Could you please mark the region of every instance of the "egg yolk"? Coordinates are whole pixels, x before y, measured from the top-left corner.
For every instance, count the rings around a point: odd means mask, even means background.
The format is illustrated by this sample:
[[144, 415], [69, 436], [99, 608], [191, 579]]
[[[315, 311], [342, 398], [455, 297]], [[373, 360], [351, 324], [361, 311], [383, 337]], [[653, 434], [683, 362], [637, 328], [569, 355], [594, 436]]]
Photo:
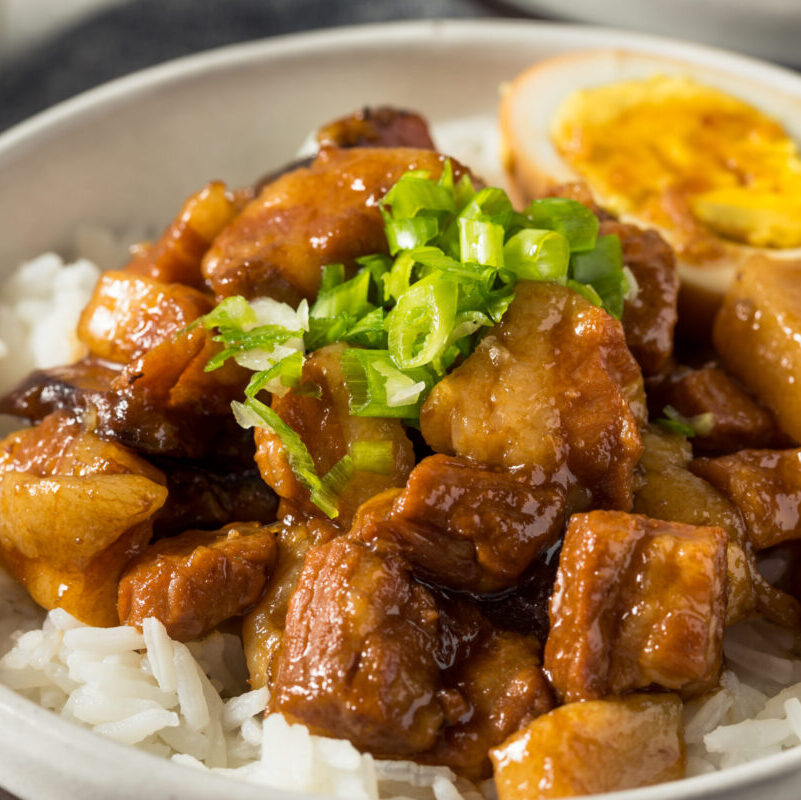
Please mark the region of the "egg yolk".
[[785, 248], [801, 246], [801, 158], [797, 147], [779, 123], [735, 97], [682, 76], [657, 75], [648, 79], [624, 82], [575, 92], [560, 105], [551, 128], [552, 141], [564, 160], [587, 181], [604, 204], [619, 215], [630, 214], [675, 232], [678, 248], [686, 258], [701, 260], [718, 255], [720, 237], [755, 246]]

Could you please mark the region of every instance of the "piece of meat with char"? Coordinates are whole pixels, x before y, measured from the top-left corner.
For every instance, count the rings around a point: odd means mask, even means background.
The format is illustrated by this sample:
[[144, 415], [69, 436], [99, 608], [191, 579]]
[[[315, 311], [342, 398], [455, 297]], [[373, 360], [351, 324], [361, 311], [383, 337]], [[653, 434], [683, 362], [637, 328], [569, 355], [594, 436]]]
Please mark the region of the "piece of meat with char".
[[186, 641], [198, 638], [210, 632], [222, 622], [247, 611], [261, 596], [276, 560], [276, 543], [273, 531], [257, 523], [232, 523], [217, 531], [192, 530], [150, 545], [130, 564], [120, 579], [118, 594], [118, 612], [121, 623], [140, 627], [146, 618], [154, 617], [161, 621], [171, 638]]
[[329, 147], [349, 148], [358, 147], [404, 147], [428, 150], [436, 150], [428, 128], [427, 121], [417, 113], [386, 106], [366, 107], [358, 111], [330, 122], [319, 129], [315, 135], [320, 148]]
[[[386, 252], [387, 246], [383, 220], [378, 204], [382, 197], [406, 171], [416, 169], [427, 170], [434, 179], [440, 176], [447, 157], [429, 150], [406, 148], [325, 148], [310, 165], [288, 172], [263, 188], [258, 196], [216, 238], [203, 260], [203, 270], [207, 283], [219, 298], [240, 294], [249, 299], [265, 295], [295, 305], [302, 298], [312, 299], [318, 292], [323, 265], [342, 262], [349, 268], [354, 267], [356, 258], [367, 253]], [[453, 162], [456, 178], [465, 171], [461, 166]]]
[[726, 606], [726, 533], [722, 528], [693, 526], [611, 511], [595, 511], [572, 516], [565, 536], [550, 608], [551, 628], [545, 649], [545, 669], [559, 698], [565, 702], [590, 699], [656, 686], [693, 696], [715, 688], [719, 677]]
[[440, 586], [481, 593], [496, 592], [514, 585], [531, 562], [558, 539], [564, 525], [566, 488], [536, 469], [507, 470], [486, 468], [465, 459], [438, 454], [424, 459], [414, 468], [404, 489], [380, 495], [358, 511], [351, 534], [367, 542], [392, 541], [411, 563], [416, 574]]
[[516, 295], [502, 321], [488, 332], [471, 355], [433, 388], [422, 409], [420, 420], [424, 438], [435, 451], [467, 458], [497, 468], [535, 467], [552, 477], [566, 466], [575, 478], [574, 485], [580, 497], [568, 497], [568, 509], [595, 506], [630, 510], [632, 501], [632, 472], [641, 452], [639, 428], [645, 423], [646, 411], [641, 373], [626, 345], [623, 328], [617, 320], [570, 289], [552, 283], [522, 281], [517, 284]]
[[[365, 501], [386, 489], [404, 484], [414, 464], [413, 447], [399, 419], [354, 416], [350, 414], [348, 394], [339, 357], [347, 347], [341, 343], [318, 349], [304, 361], [300, 387], [272, 399], [272, 408], [299, 436], [312, 456], [318, 475], [324, 475], [345, 456], [356, 442], [387, 443], [391, 444], [391, 468], [386, 472], [373, 472], [357, 468], [337, 494], [337, 523], [347, 530], [358, 507]], [[322, 513], [311, 501], [309, 491], [299, 481], [289, 463], [285, 448], [279, 437], [269, 429], [259, 428], [255, 429], [256, 461], [264, 480], [281, 497], [309, 515]]]

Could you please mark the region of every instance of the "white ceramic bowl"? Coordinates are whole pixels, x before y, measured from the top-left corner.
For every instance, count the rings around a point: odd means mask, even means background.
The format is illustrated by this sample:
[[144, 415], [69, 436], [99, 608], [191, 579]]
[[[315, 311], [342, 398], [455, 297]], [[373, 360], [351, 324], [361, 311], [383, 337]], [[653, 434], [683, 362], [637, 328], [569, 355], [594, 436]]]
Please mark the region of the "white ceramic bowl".
[[[420, 22], [336, 30], [236, 46], [180, 60], [106, 85], [46, 112], [0, 136], [0, 275], [12, 270], [18, 261], [51, 249], [68, 253], [74, 229], [83, 222], [97, 223], [120, 231], [135, 227], [160, 228], [172, 217], [183, 198], [214, 177], [241, 185], [290, 159], [307, 133], [322, 122], [366, 104], [388, 103], [418, 109], [442, 128], [465, 119], [491, 137], [499, 85], [535, 60], [575, 49], [620, 46], [715, 66], [742, 77], [769, 83], [801, 99], [801, 76], [734, 55], [652, 37], [594, 29], [530, 23], [479, 20], [472, 22]], [[274, 800], [299, 797], [201, 773], [116, 744], [54, 716], [0, 686], [0, 784], [21, 797], [69, 800], [186, 799]], [[801, 748], [728, 771], [614, 796], [622, 800], [660, 800], [689, 798], [797, 800], [801, 795]]]

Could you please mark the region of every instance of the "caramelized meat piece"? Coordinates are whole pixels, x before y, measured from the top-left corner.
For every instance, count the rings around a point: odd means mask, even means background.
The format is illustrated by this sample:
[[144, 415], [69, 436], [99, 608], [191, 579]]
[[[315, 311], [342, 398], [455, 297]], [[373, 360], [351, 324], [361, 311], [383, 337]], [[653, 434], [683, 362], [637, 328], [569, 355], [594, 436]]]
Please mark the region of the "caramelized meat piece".
[[631, 475], [642, 450], [638, 429], [646, 420], [641, 372], [628, 350], [620, 323], [573, 291], [551, 283], [523, 281], [517, 284], [516, 297], [502, 320], [482, 340], [472, 355], [434, 387], [423, 407], [420, 420], [424, 439], [438, 452], [463, 456], [497, 468], [534, 467], [554, 476], [565, 465], [599, 506], [629, 510], [632, 502]]
[[[196, 397], [191, 408], [169, 406], [169, 382], [177, 379], [175, 374], [162, 374], [166, 382], [162, 391], [145, 391], [145, 383], [156, 382], [157, 373], [151, 371], [148, 376], [132, 374], [130, 369], [122, 372], [113, 366], [90, 358], [68, 366], [33, 372], [27, 379], [0, 400], [0, 412], [38, 421], [55, 411], [66, 411], [99, 437], [112, 440], [146, 454], [182, 458], [214, 457], [217, 463], [241, 463], [250, 459], [253, 449], [251, 434], [237, 426], [228, 408], [220, 415], [204, 414], [200, 405], [203, 398]], [[197, 362], [192, 369], [201, 370], [201, 365]], [[218, 395], [217, 406], [224, 406]], [[212, 406], [213, 394], [207, 398]]]
[[770, 450], [745, 450], [728, 456], [695, 459], [690, 466], [693, 472], [708, 481], [726, 495], [740, 509], [746, 524], [749, 540], [757, 551], [791, 539], [801, 538], [801, 450], [774, 451]]
[[[442, 586], [479, 592], [492, 592], [511, 587], [537, 555], [552, 545], [561, 533], [564, 521], [565, 488], [547, 480], [538, 470], [490, 470], [463, 459], [435, 455], [423, 460], [412, 472], [405, 489], [395, 495], [383, 495], [358, 514], [351, 534], [367, 541], [390, 540], [400, 548], [419, 576]], [[382, 502], [385, 508], [375, 513]]]
[[[396, 419], [353, 416], [349, 410], [349, 399], [340, 363], [340, 355], [346, 347], [338, 343], [316, 351], [303, 363], [302, 384], [320, 388], [319, 399], [303, 389], [291, 390], [282, 397], [273, 396], [272, 407], [301, 438], [312, 456], [318, 475], [324, 475], [359, 441], [390, 442], [392, 446], [392, 469], [387, 475], [357, 469], [338, 495], [338, 523], [347, 529], [357, 508], [366, 500], [385, 489], [404, 484], [414, 464], [413, 448], [400, 421]], [[264, 480], [277, 494], [305, 512], [312, 514], [322, 513], [311, 502], [308, 490], [300, 484], [290, 466], [280, 439], [271, 431], [257, 427], [255, 434], [257, 449], [256, 460]]]
[[262, 599], [244, 618], [242, 629], [243, 644], [252, 688], [272, 687], [276, 655], [283, 640], [288, 606], [301, 572], [306, 554], [312, 546], [323, 544], [341, 534], [340, 530], [326, 520], [315, 517], [306, 518], [294, 512], [280, 514], [282, 521], [273, 527], [277, 542], [277, 563]]
[[801, 371], [801, 264], [785, 264], [754, 258], [740, 269], [731, 285], [715, 320], [713, 339], [725, 367], [775, 415], [779, 426], [797, 442], [801, 442], [801, 382], [797, 379]]
[[[354, 266], [354, 259], [367, 253], [386, 251], [386, 238], [378, 201], [408, 169], [427, 169], [435, 179], [440, 175], [446, 157], [427, 150], [370, 148], [337, 149], [327, 147], [310, 166], [285, 174], [267, 186], [217, 238], [203, 260], [203, 273], [218, 298], [233, 295], [249, 297], [269, 296], [295, 305], [302, 297], [313, 298], [319, 288], [322, 266], [333, 262]], [[465, 170], [454, 163], [457, 178]]]
[[655, 412], [660, 413], [665, 405], [671, 405], [687, 418], [702, 414], [712, 414], [713, 426], [709, 433], [697, 434], [693, 440], [693, 448], [708, 453], [728, 453], [745, 448], [776, 446], [782, 439], [771, 414], [750, 397], [744, 390], [721, 369], [711, 366], [695, 370], [680, 370], [657, 391], [658, 407]]
[[168, 498], [154, 520], [154, 534], [156, 538], [171, 536], [190, 529], [213, 529], [218, 528], [239, 518], [264, 524], [275, 521], [278, 502], [276, 496], [265, 484], [256, 468], [220, 470], [209, 469], [186, 462], [171, 462], [157, 461], [167, 478]]
[[194, 289], [177, 283], [169, 284], [122, 272], [104, 272], [97, 284], [92, 297], [82, 313], [78, 327], [78, 336], [88, 347], [91, 354], [100, 358], [124, 364], [167, 340], [199, 317], [211, 310], [213, 304], [209, 297]]
[[344, 538], [310, 549], [288, 610], [283, 646], [279, 654], [272, 696], [272, 709], [309, 726], [316, 733], [348, 739], [358, 747], [383, 756], [409, 756], [432, 748], [443, 720], [443, 711], [436, 694], [439, 671], [435, 655], [439, 616], [433, 594], [412, 579], [404, 562], [391, 552], [379, 555], [360, 542]]
[[786, 626], [794, 626], [800, 618], [801, 610], [792, 598], [769, 585], [757, 568], [742, 516], [734, 504], [709, 483], [690, 471], [691, 451], [689, 443], [683, 437], [652, 427], [643, 433], [644, 452], [638, 468], [641, 480], [635, 496], [634, 511], [653, 518], [704, 526], [722, 527], [728, 535], [727, 554], [728, 595], [726, 624], [746, 618], [756, 609], [767, 618]]
[[389, 107], [374, 108], [366, 107], [362, 110], [336, 120], [318, 130], [316, 137], [321, 148], [326, 147], [350, 148], [357, 147], [406, 147], [427, 150], [436, 150], [435, 146], [431, 138], [426, 120], [416, 113]]
[[117, 581], [129, 560], [141, 550], [151, 536], [153, 516], [167, 499], [162, 473], [117, 444], [105, 442], [84, 431], [67, 415], [53, 415], [36, 427], [14, 434], [0, 444], [0, 559], [40, 605], [46, 608], [62, 607], [88, 625], [117, 625], [116, 600]]
[[199, 192], [187, 199], [176, 218], [164, 232], [159, 240], [152, 246], [144, 245], [139, 247], [126, 271], [167, 283], [176, 282], [199, 288], [204, 285], [200, 267], [202, 257], [213, 240], [234, 217], [238, 210], [235, 198], [228, 193], [224, 184], [220, 182], [211, 182]]
[[495, 770], [495, 783], [499, 800], [539, 800], [595, 794], [639, 787], [684, 778], [685, 753], [682, 731], [682, 704], [675, 695], [638, 694], [624, 698], [575, 703], [562, 706], [539, 718], [491, 752]]
[[725, 530], [728, 538], [727, 547], [728, 586], [727, 623], [747, 617], [754, 609], [756, 598], [754, 581], [757, 574], [750, 549], [747, 545], [744, 524], [735, 507], [712, 486], [689, 471], [692, 450], [687, 440], [680, 435], [669, 433], [654, 426], [643, 432], [644, 451], [638, 469], [640, 479], [634, 501], [634, 511], [652, 518], [701, 526], [718, 526]]
[[119, 582], [118, 597], [118, 612], [121, 623], [141, 627], [144, 618], [155, 617], [161, 621], [173, 639], [188, 641], [207, 634], [223, 621], [243, 613], [259, 599], [276, 559], [276, 538], [270, 530], [256, 523], [233, 523], [218, 531], [190, 531], [148, 546], [127, 569]]
[[597, 698], [656, 685], [690, 696], [711, 690], [717, 684], [721, 663], [726, 597], [726, 533], [719, 527], [698, 527], [617, 512], [596, 511], [572, 516], [564, 541], [550, 611], [551, 629], [545, 648], [545, 668], [558, 695], [565, 702]]
[[491, 631], [471, 652], [469, 656], [444, 678], [448, 690], [440, 696], [447, 711], [446, 698], [457, 694], [462, 703], [454, 705], [463, 712], [457, 722], [445, 726], [433, 750], [416, 758], [426, 763], [443, 764], [472, 781], [490, 777], [491, 767], [488, 753], [490, 748], [500, 744], [508, 737], [553, 707], [550, 690], [540, 666], [540, 650], [536, 640], [516, 633]]
[[673, 333], [677, 320], [677, 302], [679, 281], [671, 248], [656, 231], [640, 229], [636, 226], [613, 221], [603, 221], [600, 227], [600, 235], [615, 234], [621, 239], [624, 262], [636, 279], [639, 290], [635, 298], [625, 302], [622, 320], [628, 346], [641, 368], [644, 375], [654, 375], [663, 370], [673, 350]]

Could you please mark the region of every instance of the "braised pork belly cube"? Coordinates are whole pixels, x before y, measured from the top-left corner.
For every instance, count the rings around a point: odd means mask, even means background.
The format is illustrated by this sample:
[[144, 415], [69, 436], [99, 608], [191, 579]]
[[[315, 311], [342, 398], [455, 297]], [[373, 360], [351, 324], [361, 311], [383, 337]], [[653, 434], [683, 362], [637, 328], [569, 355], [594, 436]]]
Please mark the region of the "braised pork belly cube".
[[132, 260], [126, 268], [128, 272], [168, 283], [176, 282], [199, 288], [203, 288], [203, 276], [201, 272], [201, 259], [216, 236], [235, 216], [238, 210], [237, 198], [226, 190], [225, 184], [215, 180], [187, 199], [176, 217], [156, 243], [139, 245]]
[[659, 407], [654, 413], [660, 414], [665, 405], [670, 405], [687, 418], [711, 413], [712, 428], [708, 431], [698, 431], [693, 440], [693, 448], [704, 453], [730, 453], [741, 449], [774, 446], [783, 440], [771, 414], [759, 404], [722, 370], [713, 366], [707, 366], [697, 370], [681, 369], [663, 385], [656, 394]]
[[[355, 267], [355, 259], [367, 253], [386, 252], [387, 242], [378, 202], [404, 173], [413, 169], [428, 170], [434, 179], [441, 175], [446, 157], [429, 150], [406, 148], [324, 148], [310, 166], [288, 172], [264, 187], [259, 195], [216, 238], [203, 259], [203, 274], [218, 298], [240, 294], [249, 299], [266, 295], [294, 305], [302, 298], [312, 299], [318, 292], [323, 265], [343, 262], [348, 268]], [[466, 171], [454, 162], [456, 178]]]
[[547, 480], [540, 470], [491, 470], [464, 459], [435, 455], [422, 460], [412, 472], [405, 488], [398, 492], [382, 495], [362, 508], [355, 519], [351, 535], [369, 542], [388, 540], [396, 544], [411, 563], [416, 574], [440, 586], [482, 593], [494, 592], [512, 586], [532, 561], [558, 539], [564, 523], [565, 488]]
[[678, 691], [687, 697], [713, 689], [719, 676], [726, 605], [726, 532], [720, 528], [687, 525], [618, 512], [596, 511], [572, 516], [565, 537], [550, 607], [551, 628], [545, 650], [545, 666], [558, 697], [565, 702], [597, 698], [654, 686]]
[[283, 504], [279, 512], [280, 522], [272, 526], [277, 542], [277, 561], [261, 600], [243, 617], [242, 632], [243, 644], [252, 688], [272, 687], [276, 657], [284, 636], [288, 606], [302, 570], [306, 554], [311, 547], [326, 543], [343, 532], [326, 519], [315, 516], [307, 517]]
[[624, 698], [572, 703], [560, 707], [540, 717], [491, 752], [498, 800], [545, 800], [549, 798], [574, 797], [635, 788], [684, 778], [685, 766], [685, 751], [682, 733], [682, 704], [677, 696], [669, 694], [636, 694]]
[[768, 586], [760, 577], [749, 545], [742, 516], [731, 502], [710, 484], [692, 473], [689, 468], [692, 457], [691, 447], [687, 439], [681, 435], [666, 431], [657, 426], [652, 426], [642, 432], [644, 451], [638, 467], [638, 485], [634, 499], [634, 511], [651, 518], [701, 526], [715, 526], [723, 528], [727, 534], [727, 624], [747, 617], [753, 612], [760, 598], [762, 585]]
[[130, 564], [120, 579], [118, 593], [118, 612], [121, 623], [141, 628], [144, 619], [152, 616], [162, 622], [171, 638], [185, 642], [205, 635], [229, 618], [240, 615], [254, 605], [261, 595], [275, 563], [276, 555], [275, 535], [269, 529], [256, 523], [232, 523], [217, 531], [189, 531], [151, 544]]
[[[385, 473], [356, 469], [337, 496], [338, 524], [347, 529], [358, 507], [365, 501], [386, 489], [404, 484], [414, 464], [413, 447], [399, 419], [355, 416], [350, 413], [349, 398], [339, 358], [347, 346], [336, 344], [319, 349], [307, 358], [303, 366], [301, 387], [280, 396], [273, 396], [272, 407], [285, 422], [300, 436], [314, 460], [317, 473], [324, 476], [358, 442], [387, 442], [391, 445], [392, 457], [391, 469]], [[276, 434], [265, 428], [257, 428], [254, 433], [257, 447], [256, 462], [265, 481], [278, 495], [309, 515], [323, 513], [312, 502], [308, 491], [298, 480], [289, 462], [284, 445]], [[318, 387], [319, 397], [308, 391], [308, 387]]]
[[801, 538], [801, 449], [788, 450], [745, 450], [729, 455], [716, 458], [697, 458], [690, 464], [692, 471], [714, 485], [738, 507], [745, 521], [749, 539], [757, 551], [789, 540]]
[[169, 339], [199, 317], [209, 312], [213, 306], [212, 298], [193, 288], [177, 283], [170, 284], [124, 272], [107, 271], [102, 274], [87, 305], [82, 312], [78, 327], [78, 338], [86, 344], [92, 354], [100, 358], [120, 363], [125, 363]]
[[[618, 321], [570, 289], [552, 283], [520, 281], [517, 285], [515, 298], [500, 323], [489, 331], [466, 361], [435, 385], [423, 406], [420, 417], [421, 429], [428, 444], [437, 452], [468, 458], [494, 468], [537, 468], [553, 478], [565, 468], [578, 488], [591, 495], [594, 505], [630, 510], [632, 499], [632, 472], [641, 452], [639, 429], [646, 417], [641, 373], [626, 345], [623, 329]], [[568, 502], [571, 508], [585, 508], [590, 504], [587, 497]]]
[[673, 334], [677, 319], [677, 303], [679, 283], [672, 249], [656, 231], [642, 229], [636, 226], [615, 221], [601, 221], [599, 235], [617, 234], [621, 241], [624, 263], [631, 271], [637, 283], [638, 291], [635, 296], [625, 301], [622, 320], [628, 347], [640, 366], [644, 375], [654, 375], [660, 373], [666, 366], [673, 350]]
[[435, 146], [431, 138], [426, 120], [417, 113], [385, 106], [374, 108], [366, 107], [359, 111], [331, 122], [319, 129], [316, 134], [317, 141], [321, 148], [330, 147], [351, 148], [356, 147], [405, 147], [434, 150]]
[[345, 537], [310, 549], [289, 606], [282, 649], [279, 653], [271, 701], [272, 709], [301, 722], [318, 734], [348, 739], [357, 747], [379, 755], [410, 756], [433, 747], [445, 715], [436, 693], [439, 683], [439, 668], [436, 658], [439, 613], [432, 593], [411, 578], [407, 564], [391, 551], [378, 555], [364, 544]]
[[[551, 692], [541, 668], [539, 643], [532, 637], [506, 631], [490, 630], [471, 650], [469, 656], [458, 662], [443, 679], [447, 689], [439, 694], [446, 713], [446, 723], [433, 750], [416, 757], [419, 762], [447, 765], [460, 775], [472, 780], [487, 778], [492, 773], [488, 750], [554, 707]], [[449, 707], [448, 699], [456, 701]]]
[[54, 413], [37, 426], [11, 435], [0, 443], [0, 560], [26, 588], [33, 599], [46, 609], [61, 607], [88, 625], [104, 626], [117, 625], [116, 596], [118, 579], [131, 558], [143, 549], [152, 535], [153, 518], [167, 497], [163, 473], [117, 443], [103, 441], [85, 430], [69, 415]]
[[768, 259], [755, 257], [740, 267], [728, 290], [714, 323], [713, 341], [725, 367], [774, 414], [779, 426], [797, 442], [801, 442], [801, 382], [797, 379], [801, 371], [801, 266], [797, 262], [779, 263]]

